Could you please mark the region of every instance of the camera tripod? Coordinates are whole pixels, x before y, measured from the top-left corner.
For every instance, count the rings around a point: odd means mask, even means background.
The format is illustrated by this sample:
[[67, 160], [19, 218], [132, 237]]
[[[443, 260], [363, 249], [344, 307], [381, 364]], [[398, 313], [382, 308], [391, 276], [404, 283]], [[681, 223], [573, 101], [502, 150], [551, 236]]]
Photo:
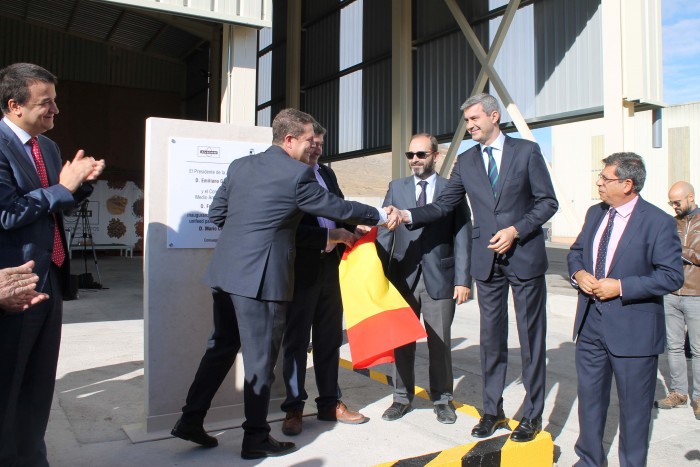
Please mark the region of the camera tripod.
[[[85, 273], [78, 276], [79, 284], [80, 288], [92, 288], [101, 289], [102, 287], [96, 252], [90, 223], [88, 217], [88, 200], [86, 199], [79, 205], [75, 222], [71, 231], [69, 250], [75, 239], [75, 236], [79, 223], [82, 228], [82, 255], [84, 262], [84, 267]], [[92, 255], [98, 281], [94, 282], [91, 274], [88, 273], [87, 258], [88, 239], [92, 251]]]

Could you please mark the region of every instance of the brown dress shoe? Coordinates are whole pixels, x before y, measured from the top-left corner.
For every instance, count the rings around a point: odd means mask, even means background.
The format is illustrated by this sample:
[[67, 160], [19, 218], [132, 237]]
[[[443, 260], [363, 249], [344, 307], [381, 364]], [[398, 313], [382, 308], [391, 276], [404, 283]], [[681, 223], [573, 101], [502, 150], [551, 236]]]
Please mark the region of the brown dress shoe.
[[343, 402], [339, 400], [335, 408], [331, 407], [327, 408], [319, 409], [317, 416], [318, 419], [324, 421], [335, 421], [348, 424], [359, 424], [366, 423], [370, 419], [359, 412], [349, 410]]
[[291, 436], [295, 436], [301, 433], [302, 429], [302, 422], [303, 410], [294, 410], [286, 413], [286, 417], [284, 421], [282, 427], [282, 431], [284, 435]]

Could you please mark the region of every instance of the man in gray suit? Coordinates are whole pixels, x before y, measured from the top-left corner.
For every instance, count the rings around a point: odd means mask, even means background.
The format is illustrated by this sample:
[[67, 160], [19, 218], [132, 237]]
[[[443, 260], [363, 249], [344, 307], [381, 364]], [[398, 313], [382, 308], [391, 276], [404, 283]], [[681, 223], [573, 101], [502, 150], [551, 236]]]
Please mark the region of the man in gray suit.
[[459, 156], [447, 186], [438, 199], [431, 204], [402, 213], [405, 222], [413, 222], [413, 227], [420, 227], [448, 215], [467, 193], [474, 218], [471, 258], [471, 274], [475, 277], [480, 314], [480, 347], [483, 384], [483, 415], [470, 434], [478, 438], [490, 437], [497, 428], [507, 426], [502, 395], [505, 384], [508, 359], [508, 290], [512, 290], [521, 350], [523, 384], [526, 391], [522, 419], [511, 435], [512, 440], [518, 442], [530, 441], [541, 431], [545, 389], [546, 287], [544, 275], [548, 267], [542, 225], [559, 209], [547, 167], [537, 143], [505, 136], [499, 130], [500, 110], [498, 102], [493, 96], [483, 93], [471, 97], [461, 106], [468, 131], [478, 144]]
[[[450, 215], [422, 228], [411, 230], [402, 225], [392, 233], [383, 229], [377, 238], [378, 250], [387, 271], [387, 275], [418, 316], [422, 315], [428, 337], [429, 365], [429, 392], [439, 423], [452, 424], [457, 420], [453, 404], [453, 379], [451, 353], [451, 328], [455, 311], [455, 303], [460, 304], [467, 300], [471, 288], [470, 263], [471, 236], [472, 232], [470, 214], [466, 202], [463, 197], [461, 202]], [[426, 205], [436, 199], [447, 185], [447, 180], [435, 173], [435, 166], [440, 156], [437, 139], [430, 134], [417, 134], [412, 137], [406, 157], [413, 172], [411, 176], [391, 182], [383, 205], [407, 208]], [[395, 349], [393, 404], [382, 415], [383, 420], [393, 421], [402, 417], [412, 409], [411, 403], [415, 395], [415, 380], [414, 367], [416, 346], [415, 341]]]
[[105, 163], [86, 156], [81, 149], [73, 160], [63, 166], [58, 145], [42, 134], [54, 127], [54, 118], [59, 112], [56, 103], [56, 77], [42, 67], [27, 63], [17, 63], [0, 70], [0, 106], [4, 114], [0, 127], [0, 268], [23, 264], [33, 259], [38, 280], [36, 291], [49, 297], [26, 312], [0, 314], [0, 440], [0, 466], [48, 466], [44, 437], [52, 401], [61, 334], [62, 312], [62, 292], [69, 276], [69, 262], [66, 256], [67, 247], [63, 226], [63, 212], [72, 209], [92, 192], [91, 182], [102, 173]]
[[359, 203], [345, 201], [323, 189], [317, 181], [308, 161], [314, 142], [314, 119], [309, 115], [294, 109], [284, 109], [276, 116], [272, 124], [273, 144], [265, 152], [235, 160], [229, 167], [226, 178], [211, 203], [208, 217], [222, 230], [205, 278], [213, 293], [214, 326], [207, 349], [188, 393], [182, 416], [172, 431], [172, 435], [209, 447], [217, 446], [218, 441], [204, 432], [203, 421], [212, 399], [232, 365], [238, 350], [242, 348], [245, 375], [244, 390], [245, 421], [241, 456], [246, 459], [285, 455], [297, 449], [293, 443], [277, 441], [269, 435], [270, 429], [267, 419], [273, 374], [283, 334], [287, 304], [292, 299], [294, 286], [295, 232], [304, 212], [348, 223], [373, 225], [383, 223], [393, 228], [399, 219], [393, 213], [388, 224], [385, 212]]

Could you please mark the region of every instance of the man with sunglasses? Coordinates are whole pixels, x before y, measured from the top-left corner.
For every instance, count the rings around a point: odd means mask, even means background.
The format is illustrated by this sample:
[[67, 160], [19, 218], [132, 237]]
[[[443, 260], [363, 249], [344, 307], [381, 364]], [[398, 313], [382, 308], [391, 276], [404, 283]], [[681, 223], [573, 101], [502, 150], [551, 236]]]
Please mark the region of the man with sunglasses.
[[574, 449], [580, 460], [574, 465], [591, 467], [606, 465], [603, 438], [610, 398], [612, 380], [614, 375], [619, 399], [619, 466], [646, 466], [652, 406], [655, 393], [658, 357], [663, 352], [665, 331], [663, 296], [683, 285], [681, 246], [673, 219], [658, 208], [642, 199], [639, 194], [645, 184], [646, 172], [642, 158], [638, 154], [625, 152], [612, 154], [603, 160], [604, 167], [596, 183], [601, 202], [588, 209], [582, 229], [567, 256], [568, 268], [572, 284], [579, 292], [574, 327], [576, 345], [575, 360], [577, 376], [579, 435]]
[[[422, 315], [428, 337], [429, 367], [429, 393], [439, 423], [453, 424], [457, 419], [453, 401], [453, 381], [451, 351], [451, 328], [455, 311], [455, 303], [460, 304], [467, 300], [471, 285], [470, 267], [471, 221], [466, 201], [463, 197], [456, 209], [448, 216], [419, 229], [410, 230], [401, 225], [394, 233], [381, 230], [377, 237], [378, 249], [389, 278], [418, 316]], [[444, 190], [448, 181], [434, 172], [440, 155], [437, 140], [430, 134], [418, 134], [412, 137], [406, 157], [414, 175], [391, 182], [383, 206], [394, 206], [405, 209], [428, 204]], [[384, 412], [382, 419], [389, 421], [398, 420], [412, 409], [411, 403], [415, 395], [415, 381], [414, 366], [416, 346], [414, 342], [395, 349], [393, 404]]]
[[480, 350], [483, 385], [483, 415], [470, 434], [477, 438], [489, 437], [499, 428], [507, 425], [502, 396], [505, 384], [508, 359], [508, 291], [512, 289], [518, 333], [520, 340], [523, 382], [526, 392], [520, 423], [510, 436], [512, 441], [523, 442], [533, 440], [542, 428], [545, 388], [546, 288], [545, 275], [548, 265], [542, 226], [559, 208], [544, 158], [537, 143], [505, 136], [499, 129], [500, 111], [498, 101], [491, 95], [483, 93], [471, 97], [461, 106], [467, 129], [478, 144], [459, 156], [446, 188], [432, 204], [401, 212], [403, 222], [413, 222], [413, 228], [423, 226], [445, 216], [467, 196], [474, 216], [470, 271], [475, 280], [480, 313]]
[[669, 205], [675, 210], [678, 233], [681, 239], [684, 282], [681, 288], [664, 296], [667, 353], [670, 375], [669, 394], [665, 398], [654, 402], [658, 409], [669, 409], [679, 407], [687, 407], [689, 392], [686, 360], [684, 350], [686, 325], [688, 332], [691, 353], [693, 389], [691, 403], [696, 419], [700, 420], [700, 210], [694, 201], [694, 187], [683, 180], [673, 184], [669, 191]]

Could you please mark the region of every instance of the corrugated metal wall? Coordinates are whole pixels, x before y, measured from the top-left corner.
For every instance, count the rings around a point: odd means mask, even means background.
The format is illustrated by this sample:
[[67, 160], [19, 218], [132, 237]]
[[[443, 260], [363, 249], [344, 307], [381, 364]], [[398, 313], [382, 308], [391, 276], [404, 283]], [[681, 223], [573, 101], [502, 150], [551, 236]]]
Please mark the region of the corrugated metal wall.
[[19, 61], [27, 61], [39, 64], [58, 76], [60, 80], [67, 80], [179, 93], [184, 96], [186, 64], [159, 59], [92, 41], [79, 38], [0, 16], [0, 28], [3, 32], [3, 40], [0, 49], [0, 67]]
[[[459, 107], [468, 98], [480, 68], [478, 61], [468, 45], [461, 32], [454, 32], [449, 35], [426, 43], [418, 47], [414, 54], [414, 132], [427, 132], [436, 135], [451, 135], [462, 117]], [[478, 36], [483, 37], [488, 33], [487, 23], [483, 23], [475, 29]]]
[[[319, 0], [303, 0], [303, 6], [302, 109], [318, 117], [329, 129], [327, 155], [342, 157], [346, 153], [373, 153], [389, 148], [391, 139], [391, 0], [330, 2]], [[564, 113], [586, 113], [603, 105], [602, 45], [600, 0], [531, 0], [518, 10], [495, 64], [496, 69], [524, 116], [529, 119], [544, 119]], [[440, 136], [442, 140], [450, 139], [460, 118], [459, 106], [470, 94], [481, 67], [444, 2], [432, 0], [413, 0], [414, 92], [413, 132], [424, 131]], [[506, 0], [460, 0], [458, 3], [487, 52], [498, 28]], [[273, 43], [272, 92], [268, 102], [280, 102], [284, 92], [284, 69], [275, 67], [277, 50], [274, 44], [283, 43], [287, 24], [274, 23], [283, 30], [276, 31]], [[357, 28], [360, 22], [362, 41], [348, 39], [342, 31]], [[347, 68], [355, 64], [358, 50], [363, 59], [351, 76], [341, 77]], [[285, 0], [277, 0], [274, 9], [285, 8]], [[337, 87], [329, 86], [329, 82], [338, 83], [342, 79], [343, 83]], [[511, 118], [505, 113], [502, 120], [507, 123]], [[259, 111], [266, 103], [259, 98]], [[361, 8], [361, 18], [352, 9]], [[361, 101], [359, 110], [354, 106]]]
[[602, 25], [600, 0], [542, 0], [534, 4], [534, 29], [536, 61], [535, 75], [536, 115], [544, 116], [602, 106], [603, 102]]

